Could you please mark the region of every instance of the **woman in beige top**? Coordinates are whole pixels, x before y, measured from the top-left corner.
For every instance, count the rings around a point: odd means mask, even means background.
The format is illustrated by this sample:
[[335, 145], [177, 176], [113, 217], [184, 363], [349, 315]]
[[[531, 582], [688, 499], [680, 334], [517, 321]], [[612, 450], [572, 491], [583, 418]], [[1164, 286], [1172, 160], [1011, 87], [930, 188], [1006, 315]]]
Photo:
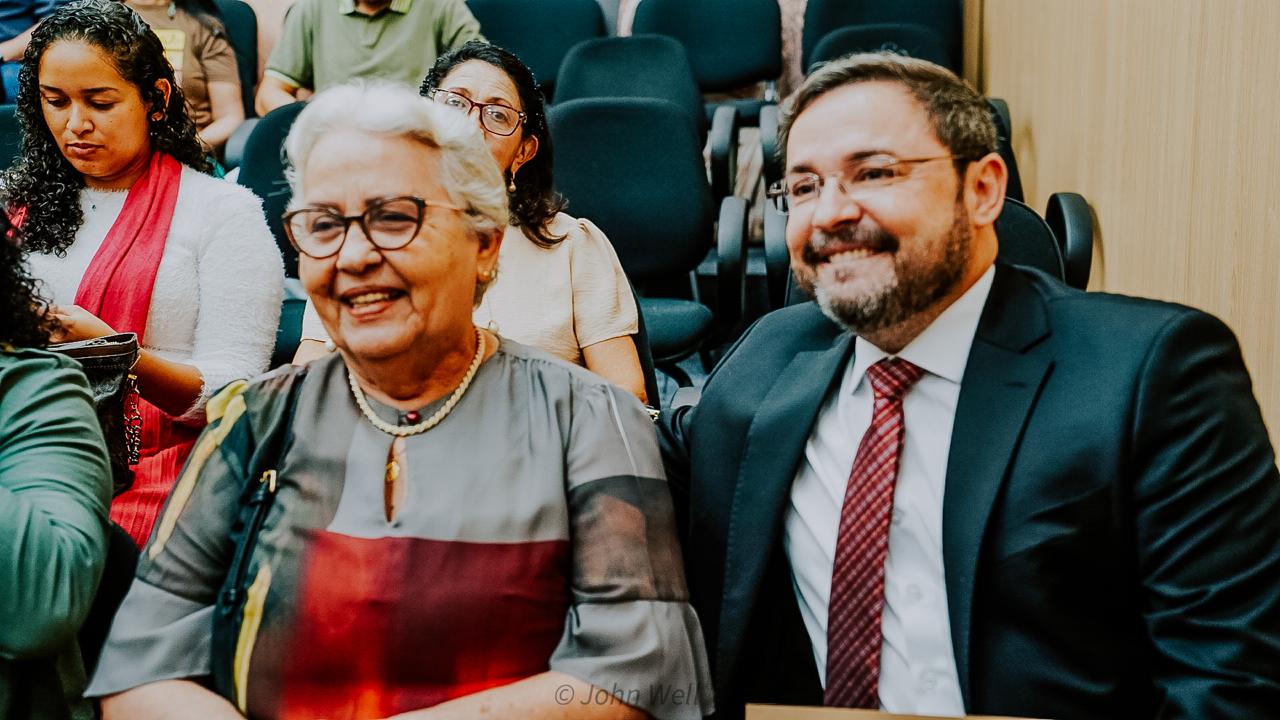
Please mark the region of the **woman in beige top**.
[[[561, 213], [565, 202], [553, 191], [550, 139], [542, 96], [530, 70], [512, 54], [492, 44], [474, 41], [441, 56], [424, 81], [420, 93], [434, 101], [476, 117], [489, 148], [507, 180], [511, 218], [500, 248], [498, 275], [473, 313], [476, 324], [516, 341], [533, 346], [591, 370], [646, 402], [643, 373], [632, 336], [638, 331], [638, 312], [628, 282], [609, 240], [593, 223]], [[303, 324], [303, 341], [294, 362], [305, 362], [324, 352], [320, 343], [328, 339], [309, 305]]]
[[126, 4], [140, 14], [163, 43], [167, 58], [174, 69], [188, 103], [188, 111], [197, 128], [201, 141], [211, 149], [220, 150], [231, 134], [245, 119], [239, 76], [235, 56], [213, 0], [124, 0]]

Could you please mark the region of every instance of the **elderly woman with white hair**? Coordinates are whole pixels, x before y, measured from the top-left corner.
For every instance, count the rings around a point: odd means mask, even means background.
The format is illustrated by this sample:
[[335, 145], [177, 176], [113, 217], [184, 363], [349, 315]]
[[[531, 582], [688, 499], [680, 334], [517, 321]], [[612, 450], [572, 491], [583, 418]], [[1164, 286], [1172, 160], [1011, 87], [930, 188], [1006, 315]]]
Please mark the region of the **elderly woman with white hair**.
[[471, 313], [492, 276], [508, 215], [503, 180], [473, 122], [397, 86], [352, 84], [321, 92], [301, 114], [286, 143], [294, 194], [284, 225], [300, 253], [300, 277], [339, 351], [305, 367], [290, 367], [226, 388], [209, 403], [209, 421], [140, 561], [137, 577], [112, 627], [90, 694], [102, 697], [105, 718], [201, 717], [322, 718], [699, 718], [712, 710], [706, 658], [698, 622], [687, 601], [673, 515], [651, 423], [637, 398], [578, 367], [474, 327]]

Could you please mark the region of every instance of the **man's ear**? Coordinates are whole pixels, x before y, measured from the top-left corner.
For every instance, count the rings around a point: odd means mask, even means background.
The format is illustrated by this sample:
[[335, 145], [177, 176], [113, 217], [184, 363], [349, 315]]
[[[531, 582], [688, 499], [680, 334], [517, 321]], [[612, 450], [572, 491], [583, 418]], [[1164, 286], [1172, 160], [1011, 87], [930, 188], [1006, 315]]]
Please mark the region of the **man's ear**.
[[964, 198], [972, 224], [976, 226], [992, 225], [1000, 214], [1003, 207], [1008, 176], [1008, 169], [999, 154], [993, 152], [969, 165], [964, 176], [965, 187]]

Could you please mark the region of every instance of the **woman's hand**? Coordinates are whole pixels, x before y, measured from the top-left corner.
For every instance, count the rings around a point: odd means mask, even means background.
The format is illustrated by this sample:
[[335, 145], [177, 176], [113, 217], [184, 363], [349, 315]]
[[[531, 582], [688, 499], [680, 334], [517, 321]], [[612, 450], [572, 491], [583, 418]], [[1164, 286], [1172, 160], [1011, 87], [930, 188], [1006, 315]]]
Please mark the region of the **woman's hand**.
[[52, 313], [61, 326], [52, 338], [54, 342], [69, 342], [89, 339], [116, 334], [115, 330], [105, 322], [86, 310], [76, 305], [69, 306], [56, 306], [52, 307]]
[[[143, 398], [173, 416], [180, 416], [188, 412], [199, 397], [203, 389], [203, 378], [198, 368], [192, 365], [166, 359], [141, 348], [133, 372], [138, 376], [138, 389]], [[115, 334], [116, 330], [88, 311], [78, 306], [54, 306], [51, 311], [62, 327], [51, 339], [55, 342], [71, 342]]]

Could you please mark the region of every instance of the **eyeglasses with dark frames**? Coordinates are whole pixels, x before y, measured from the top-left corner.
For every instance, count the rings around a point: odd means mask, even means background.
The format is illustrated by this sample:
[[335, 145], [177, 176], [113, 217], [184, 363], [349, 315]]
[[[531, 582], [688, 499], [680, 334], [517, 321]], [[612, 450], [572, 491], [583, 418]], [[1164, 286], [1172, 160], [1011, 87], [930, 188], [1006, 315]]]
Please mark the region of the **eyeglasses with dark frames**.
[[324, 259], [337, 254], [346, 240], [351, 223], [358, 223], [365, 236], [376, 247], [383, 250], [395, 250], [405, 247], [418, 235], [428, 207], [462, 211], [462, 208], [450, 204], [424, 200], [415, 196], [399, 196], [371, 202], [360, 215], [345, 216], [331, 210], [320, 208], [302, 208], [285, 213], [282, 217], [283, 227], [290, 242], [300, 253], [314, 259]]
[[785, 214], [818, 198], [827, 182], [834, 177], [837, 189], [847, 197], [856, 201], [864, 199], [900, 182], [910, 175], [912, 168], [918, 165], [943, 160], [956, 160], [957, 156], [949, 155], [933, 157], [904, 159], [886, 155], [874, 155], [854, 161], [841, 171], [824, 175], [813, 173], [798, 173], [772, 183], [766, 192], [766, 196], [771, 199], [779, 212]]
[[458, 93], [444, 89], [437, 89], [430, 92], [431, 99], [440, 104], [460, 110], [469, 115], [473, 108], [479, 108], [479, 120], [483, 129], [495, 135], [510, 136], [527, 120], [527, 114], [502, 103], [480, 103]]

